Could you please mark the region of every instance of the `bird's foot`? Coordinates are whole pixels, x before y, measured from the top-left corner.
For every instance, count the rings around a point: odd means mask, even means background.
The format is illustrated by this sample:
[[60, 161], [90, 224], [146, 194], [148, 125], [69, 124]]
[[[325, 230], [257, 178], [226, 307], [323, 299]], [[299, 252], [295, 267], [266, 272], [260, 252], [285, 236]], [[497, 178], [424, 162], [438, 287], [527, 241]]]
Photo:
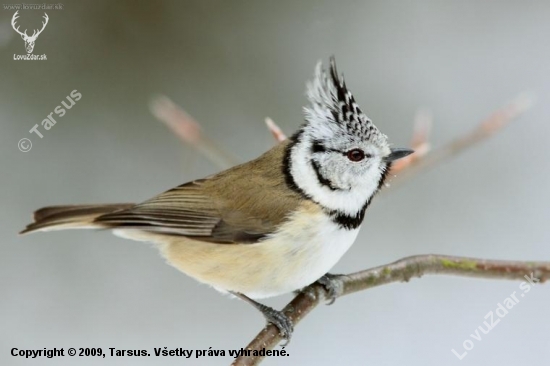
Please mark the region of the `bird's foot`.
[[264, 305], [262, 303], [262, 306], [258, 308], [262, 313], [266, 319], [267, 322], [272, 324], [276, 326], [279, 330], [280, 335], [286, 340], [284, 347], [289, 343], [293, 332], [293, 324], [289, 317], [283, 312]]
[[327, 292], [328, 298], [328, 305], [332, 305], [338, 297], [339, 297], [343, 294], [344, 286], [342, 279], [346, 276], [344, 275], [337, 275], [328, 273], [323, 276], [316, 281], [323, 286]]
[[289, 317], [282, 311], [279, 311], [258, 302], [250, 298], [243, 294], [239, 293], [233, 293], [234, 295], [251, 304], [263, 314], [267, 322], [275, 325], [278, 329], [280, 334], [285, 340], [284, 347], [288, 344], [291, 338], [293, 331], [293, 324]]

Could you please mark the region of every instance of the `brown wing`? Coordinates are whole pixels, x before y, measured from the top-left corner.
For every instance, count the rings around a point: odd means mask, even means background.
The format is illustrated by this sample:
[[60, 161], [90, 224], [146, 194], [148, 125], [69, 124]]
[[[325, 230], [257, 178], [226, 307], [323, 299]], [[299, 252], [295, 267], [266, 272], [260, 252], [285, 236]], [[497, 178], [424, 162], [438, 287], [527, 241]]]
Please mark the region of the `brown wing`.
[[254, 243], [275, 231], [279, 224], [284, 221], [300, 202], [300, 197], [286, 186], [281, 166], [285, 144], [281, 144], [255, 160], [230, 169], [209, 178], [188, 183], [170, 190], [131, 208], [101, 216], [94, 221], [108, 227], [124, 227], [165, 233], [171, 235], [181, 235], [208, 242], [223, 243]]

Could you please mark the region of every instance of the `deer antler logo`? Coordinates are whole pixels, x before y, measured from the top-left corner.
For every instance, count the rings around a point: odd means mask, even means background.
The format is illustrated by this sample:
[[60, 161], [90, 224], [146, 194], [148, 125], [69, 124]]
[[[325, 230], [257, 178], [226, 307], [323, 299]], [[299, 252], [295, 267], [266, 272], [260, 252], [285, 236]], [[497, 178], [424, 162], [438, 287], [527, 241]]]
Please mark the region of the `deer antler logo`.
[[42, 29], [38, 30], [34, 30], [32, 36], [28, 36], [26, 32], [27, 30], [26, 28], [24, 32], [19, 31], [19, 25], [16, 29], [16, 20], [19, 16], [18, 17], [18, 12], [17, 10], [12, 19], [11, 24], [14, 30], [19, 34], [20, 34], [25, 43], [25, 47], [28, 54], [32, 53], [37, 38], [45, 28], [48, 22], [49, 18], [45, 12], [44, 16], [45, 22], [42, 22]]

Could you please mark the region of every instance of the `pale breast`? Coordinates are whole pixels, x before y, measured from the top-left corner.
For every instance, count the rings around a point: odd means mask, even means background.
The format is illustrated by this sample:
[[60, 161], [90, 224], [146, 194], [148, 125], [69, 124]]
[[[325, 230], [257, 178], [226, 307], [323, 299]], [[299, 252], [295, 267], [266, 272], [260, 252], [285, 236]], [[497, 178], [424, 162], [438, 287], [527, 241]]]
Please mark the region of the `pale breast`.
[[257, 298], [276, 296], [302, 288], [314, 282], [332, 268], [355, 241], [359, 230], [346, 230], [333, 223], [329, 217], [314, 203], [305, 202], [278, 231], [270, 235], [262, 242], [255, 244], [219, 244], [207, 243], [182, 237], [172, 237], [149, 233], [124, 231], [122, 235], [133, 239], [151, 241], [159, 244], [160, 250], [169, 263], [181, 271], [202, 282], [213, 286], [222, 291], [240, 292], [250, 297]]
[[295, 214], [295, 218], [282, 227], [280, 231], [264, 243], [272, 247], [273, 255], [278, 258], [272, 269], [277, 273], [272, 281], [259, 290], [253, 292], [253, 296], [260, 297], [274, 296], [302, 288], [314, 282], [329, 271], [341, 258], [353, 244], [357, 236], [359, 229], [351, 230], [344, 229], [337, 225], [325, 213], [319, 212], [312, 215]]

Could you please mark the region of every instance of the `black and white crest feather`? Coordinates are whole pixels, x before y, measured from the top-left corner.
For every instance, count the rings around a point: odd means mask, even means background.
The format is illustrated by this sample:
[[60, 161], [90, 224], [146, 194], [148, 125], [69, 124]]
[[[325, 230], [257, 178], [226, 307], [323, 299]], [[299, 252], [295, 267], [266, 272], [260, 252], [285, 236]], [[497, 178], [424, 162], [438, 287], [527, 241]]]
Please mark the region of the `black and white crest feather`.
[[[345, 129], [345, 132], [362, 140], [367, 140], [376, 145], [381, 146], [387, 145], [387, 137], [381, 133], [368, 117], [364, 114], [356, 102], [352, 94], [347, 88], [343, 78], [339, 76], [336, 66], [334, 58], [330, 58], [330, 68], [328, 74], [322, 67], [322, 63], [319, 62], [316, 67], [314, 79], [308, 85], [307, 92], [307, 96], [310, 102], [310, 106], [305, 107], [306, 120], [310, 123], [315, 124], [323, 124], [333, 131], [330, 132], [334, 135], [334, 127]], [[332, 129], [330, 124], [333, 124]]]

